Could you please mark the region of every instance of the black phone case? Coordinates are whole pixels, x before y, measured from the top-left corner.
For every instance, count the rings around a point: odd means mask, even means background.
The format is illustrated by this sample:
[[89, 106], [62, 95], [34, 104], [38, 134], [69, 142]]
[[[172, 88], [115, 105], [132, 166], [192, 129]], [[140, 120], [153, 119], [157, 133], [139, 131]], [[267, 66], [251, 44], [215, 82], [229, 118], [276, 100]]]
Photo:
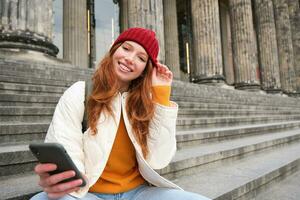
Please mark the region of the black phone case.
[[74, 170], [76, 174], [75, 176], [69, 179], [67, 179], [61, 182], [67, 182], [73, 180], [80, 179], [84, 180], [81, 186], [82, 187], [86, 185], [86, 183], [84, 179], [81, 175], [81, 174], [62, 145], [58, 143], [33, 143], [29, 145], [29, 147], [31, 151], [41, 164], [42, 163], [53, 163], [57, 165], [57, 169], [48, 174], [55, 174], [66, 171], [70, 170]]

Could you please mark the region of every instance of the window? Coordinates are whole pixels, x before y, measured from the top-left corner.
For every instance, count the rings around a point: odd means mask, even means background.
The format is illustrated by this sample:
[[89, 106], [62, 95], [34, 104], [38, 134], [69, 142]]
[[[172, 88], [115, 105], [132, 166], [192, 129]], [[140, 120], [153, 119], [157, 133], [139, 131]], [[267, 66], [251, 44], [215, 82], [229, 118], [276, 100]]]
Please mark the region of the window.
[[58, 47], [59, 51], [57, 55], [58, 58], [63, 58], [63, 0], [54, 0], [53, 3], [53, 15], [54, 20], [53, 29], [53, 43]]
[[181, 71], [191, 74], [192, 58], [192, 53], [193, 55], [192, 48], [192, 38], [191, 11], [190, 4], [191, 4], [190, 0], [177, 0], [177, 13], [178, 33], [179, 45], [180, 65]]
[[106, 0], [102, 0], [100, 1], [94, 1], [95, 25], [95, 34], [96, 50], [95, 48], [96, 54], [96, 62], [98, 63], [104, 56], [111, 46], [113, 42], [118, 36], [120, 32], [119, 19], [119, 6], [117, 2], [118, 1]]

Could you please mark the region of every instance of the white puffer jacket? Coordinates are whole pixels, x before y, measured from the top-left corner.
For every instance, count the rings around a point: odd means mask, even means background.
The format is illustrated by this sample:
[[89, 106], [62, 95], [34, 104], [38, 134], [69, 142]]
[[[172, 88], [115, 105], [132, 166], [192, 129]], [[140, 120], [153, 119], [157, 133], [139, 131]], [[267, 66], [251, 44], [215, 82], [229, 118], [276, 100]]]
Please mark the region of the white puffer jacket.
[[181, 189], [180, 187], [162, 177], [152, 169], [160, 169], [167, 166], [176, 152], [176, 139], [175, 134], [178, 105], [172, 101], [172, 107], [155, 104], [155, 114], [150, 125], [150, 135], [148, 142], [149, 154], [147, 160], [143, 158], [141, 149], [134, 137], [130, 123], [125, 109], [126, 105], [126, 99], [129, 93], [118, 94], [114, 99], [112, 103], [112, 109], [115, 114], [116, 122], [113, 117], [101, 114], [97, 127], [98, 132], [95, 136], [90, 134], [88, 129], [82, 134], [82, 123], [84, 111], [84, 98], [85, 82], [78, 81], [65, 91], [59, 101], [54, 113], [54, 115], [46, 136], [45, 142], [57, 142], [63, 145], [77, 167], [87, 178], [87, 185], [71, 195], [78, 197], [82, 197], [87, 193], [89, 189], [98, 179], [101, 175], [104, 169], [113, 145], [119, 124], [121, 113], [122, 110], [125, 125], [129, 136], [136, 150], [136, 156], [138, 163], [140, 172], [144, 179], [153, 185], [160, 187], [165, 187]]

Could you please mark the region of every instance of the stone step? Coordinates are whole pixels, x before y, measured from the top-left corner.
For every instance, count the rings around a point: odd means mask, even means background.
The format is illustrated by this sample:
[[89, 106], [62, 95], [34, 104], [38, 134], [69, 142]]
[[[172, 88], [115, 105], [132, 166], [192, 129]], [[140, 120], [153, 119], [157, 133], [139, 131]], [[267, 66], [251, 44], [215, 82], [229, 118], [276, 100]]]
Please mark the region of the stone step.
[[0, 121], [5, 122], [10, 122], [14, 121], [23, 122], [32, 122], [47, 121], [51, 121], [55, 108], [56, 107], [15, 107], [17, 106], [1, 107], [0, 105]]
[[194, 108], [201, 107], [204, 103], [204, 105], [208, 103], [211, 104], [222, 105], [235, 106], [239, 106], [246, 107], [244, 106], [253, 107], [257, 107], [257, 106], [261, 107], [262, 106], [267, 107], [271, 107], [290, 108], [299, 109], [299, 105], [293, 103], [285, 102], [277, 103], [279, 102], [249, 102], [241, 100], [237, 101], [231, 101], [212, 99], [202, 99], [198, 100], [196, 99], [194, 100], [190, 99], [176, 100], [172, 95], [172, 97], [171, 99], [175, 101], [180, 107], [190, 107]]
[[182, 99], [182, 101], [192, 101], [196, 102], [202, 99], [219, 99], [227, 102], [232, 101], [237, 101], [235, 100], [246, 102], [253, 103], [251, 104], [270, 103], [276, 105], [288, 104], [289, 105], [296, 105], [300, 106], [300, 103], [297, 98], [290, 97], [271, 94], [261, 94], [258, 92], [251, 92], [239, 90], [235, 90], [220, 88], [222, 87], [211, 86], [200, 84], [195, 84], [178, 81], [173, 81], [173, 85], [172, 89], [173, 99], [178, 100]]
[[9, 122], [11, 123], [4, 122], [0, 122], [0, 145], [19, 143], [21, 142], [22, 143], [26, 142], [28, 143], [32, 141], [43, 140], [48, 129], [50, 122], [51, 121], [47, 122], [38, 122], [40, 123], [33, 122], [27, 123], [29, 122]]
[[0, 177], [4, 176], [17, 174], [21, 174], [25, 172], [29, 172], [33, 171], [34, 167], [36, 164], [36, 159], [29, 150], [28, 145], [29, 144], [17, 144], [13, 145], [1, 145], [0, 148]]
[[[213, 199], [225, 200], [229, 199], [237, 193], [245, 194], [239, 190], [246, 189], [246, 192], [253, 188], [258, 190], [260, 187], [259, 180], [263, 181], [264, 183], [270, 181], [270, 179], [282, 176], [293, 170], [299, 161], [290, 161], [294, 159], [290, 152], [296, 150], [299, 152], [299, 145], [293, 143], [293, 146], [280, 146], [275, 153], [272, 149], [267, 149], [256, 153], [255, 156], [247, 156], [243, 157], [239, 160], [233, 159], [222, 160], [205, 165], [198, 169], [197, 174], [188, 174], [172, 181], [189, 191], [191, 191], [205, 195]], [[23, 173], [25, 174], [2, 177], [0, 179], [0, 199], [13, 200], [29, 199], [32, 195], [42, 190], [38, 185], [38, 178], [35, 174], [29, 173]], [[277, 159], [283, 149], [286, 156], [283, 162]], [[256, 200], [265, 200], [264, 197], [257, 196]], [[296, 188], [295, 192], [299, 191], [297, 186], [293, 184], [293, 188]], [[299, 200], [297, 199], [281, 198], [277, 200], [287, 199], [292, 200]], [[252, 165], [255, 163], [260, 163], [260, 165]], [[251, 183], [256, 185], [249, 187]], [[252, 180], [252, 176], [257, 179]], [[263, 162], [267, 158], [267, 162]], [[279, 170], [275, 168], [279, 166]], [[289, 176], [286, 180], [290, 180]], [[289, 196], [293, 195], [289, 192]], [[223, 199], [224, 194], [227, 195]], [[286, 190], [281, 190], [286, 193]], [[267, 168], [272, 167], [271, 170]], [[240, 175], [245, 174], [244, 177]], [[262, 180], [265, 178], [269, 180]]]
[[[11, 76], [25, 77], [30, 78], [37, 78], [57, 80], [68, 80], [85, 79], [92, 75], [93, 70], [87, 69], [79, 69], [67, 67], [62, 69], [61, 64], [59, 65], [50, 64], [50, 65], [38, 63], [35, 64], [23, 62], [23, 63], [19, 62], [15, 62], [10, 60], [11, 61], [4, 61], [0, 62], [1, 68], [2, 69], [1, 73], [2, 75]], [[220, 98], [224, 100], [226, 98], [232, 99], [233, 95], [226, 95], [223, 91], [223, 95], [215, 95], [215, 92], [203, 92], [201, 96], [206, 95], [207, 98], [211, 99], [212, 97], [217, 98], [222, 97]], [[237, 92], [234, 98], [246, 98], [243, 96], [250, 96], [246, 93], [242, 93], [244, 94], [239, 96], [240, 92]], [[218, 88], [219, 90], [228, 92], [229, 90]], [[174, 86], [179, 88], [180, 84], [176, 84], [176, 80]], [[193, 84], [187, 84], [190, 88]], [[211, 88], [209, 87], [204, 87], [203, 89]], [[182, 96], [187, 96], [186, 94]], [[70, 77], [72, 78], [67, 78]]]
[[[212, 128], [203, 128], [206, 126], [203, 125], [198, 128], [190, 129], [192, 128], [184, 129], [177, 126], [177, 137], [179, 149], [182, 146], [188, 146], [194, 144], [202, 143], [206, 141], [222, 140], [237, 137], [241, 137], [242, 134], [254, 134], [270, 130], [277, 130], [298, 127], [299, 121], [291, 121], [289, 122], [285, 121], [274, 123], [262, 123], [260, 120], [255, 124], [243, 126], [238, 126], [230, 125], [230, 127], [224, 127], [216, 128], [215, 126]], [[46, 121], [38, 122], [0, 122], [0, 144], [7, 144], [23, 142], [28, 142], [38, 140], [42, 140], [47, 132], [51, 120]], [[272, 122], [272, 120], [269, 121]]]
[[[6, 72], [5, 70], [1, 70], [0, 79], [0, 81], [5, 82], [11, 83], [15, 83], [32, 84], [39, 85], [60, 86], [66, 86], [71, 85], [71, 83], [75, 82], [78, 80], [87, 80], [91, 77], [82, 76], [78, 76], [75, 74], [68, 74], [63, 76], [47, 75], [46, 73], [40, 74], [31, 74], [27, 72], [21, 72], [17, 71], [12, 73], [13, 72], [9, 72], [5, 73]], [[10, 78], [10, 80], [7, 79]]]
[[[9, 199], [13, 197], [19, 197], [28, 195], [30, 196], [41, 189], [37, 187], [37, 177], [33, 175], [27, 175], [22, 174], [17, 176], [4, 176], [0, 178], [0, 195], [2, 195], [0, 199]], [[293, 139], [293, 134], [289, 134], [285, 131], [286, 138], [274, 137], [273, 136], [273, 140], [266, 141], [268, 139], [264, 137], [265, 141], [262, 140], [257, 138], [256, 141], [258, 142], [254, 145], [254, 139], [252, 139], [253, 144], [247, 143], [248, 147], [246, 147], [245, 151], [240, 150], [242, 147], [238, 147], [235, 151], [241, 152], [245, 153], [250, 154], [247, 150], [252, 152], [255, 150], [255, 155], [256, 155], [259, 148], [264, 149], [268, 147], [269, 143], [273, 143], [273, 145], [278, 145], [275, 147], [280, 149], [280, 145], [277, 144], [281, 144], [285, 142], [290, 142], [286, 140], [296, 141], [295, 136]], [[21, 154], [28, 149], [27, 145], [19, 145], [18, 147], [0, 148], [0, 153], [4, 153], [14, 150], [18, 155], [14, 157], [19, 159], [20, 155], [23, 158], [29, 155], [25, 155]], [[14, 187], [18, 189], [13, 193], [11, 192], [14, 180], [25, 180], [21, 183], [27, 182], [27, 180], [31, 180], [31, 184], [25, 189], [22, 187]], [[228, 145], [223, 144], [223, 153], [219, 153], [224, 157], [228, 156], [230, 160], [233, 153], [230, 155], [228, 155], [230, 150], [224, 148], [227, 146], [231, 147], [232, 152], [233, 151], [232, 144], [226, 144]], [[209, 147], [211, 148], [203, 147], [206, 151], [203, 153], [207, 153], [213, 154], [211, 150], [217, 150], [213, 147]], [[171, 178], [163, 172], [159, 172], [169, 178]], [[239, 159], [244, 156], [239, 154]], [[177, 153], [175, 159], [179, 157]], [[256, 147], [254, 150], [251, 145]], [[198, 161], [197, 157], [193, 157]], [[181, 177], [174, 181], [178, 181]], [[10, 162], [11, 163], [13, 162], [13, 158]], [[171, 166], [172, 170], [175, 167]], [[8, 160], [6, 159], [0, 159], [1, 160]], [[188, 155], [192, 155], [189, 152]], [[185, 155], [180, 157], [186, 157]], [[21, 160], [17, 160], [18, 163]], [[220, 151], [221, 148], [217, 149]], [[204, 151], [197, 151], [198, 152], [202, 152]], [[23, 179], [22, 177], [27, 177]], [[32, 165], [31, 168], [35, 165]], [[192, 152], [196, 152], [195, 150]], [[195, 180], [194, 178], [191, 180]], [[174, 161], [171, 162], [174, 163]], [[234, 145], [237, 146], [239, 145]]]
[[[31, 77], [24, 78], [26, 77], [18, 77], [12, 76], [0, 75], [0, 80], [2, 80], [2, 82], [8, 82], [8, 84], [18, 83], [20, 85], [22, 84], [20, 83], [38, 86], [48, 87], [50, 86], [53, 88], [55, 86], [62, 88], [66, 88], [78, 80], [83, 80], [85, 79], [63, 80], [62, 81], [56, 80], [45, 79], [41, 78]], [[262, 99], [257, 99], [254, 101], [247, 99], [241, 98], [243, 99], [225, 99], [222, 97], [214, 97], [204, 98], [178, 97], [175, 96], [172, 98], [176, 101], [205, 102], [226, 103], [236, 103], [241, 104], [241, 102], [251, 105], [261, 104], [266, 105], [270, 105], [270, 101], [265, 101]], [[5, 89], [7, 90], [2, 90], [2, 93], [13, 94], [20, 90], [9, 90]], [[280, 102], [272, 100], [271, 106], [272, 105], [282, 105], [283, 102]], [[288, 107], [294, 107], [298, 105], [293, 103], [288, 105], [290, 106]], [[36, 92], [30, 92], [27, 91], [22, 93], [34, 94]], [[283, 100], [288, 101], [288, 98]], [[292, 99], [294, 98], [289, 98]]]
[[[85, 80], [85, 77], [90, 77], [93, 73], [94, 69], [90, 69], [74, 68], [71, 64], [61, 62], [59, 63], [51, 62], [53, 63], [36, 62], [34, 63], [26, 61], [18, 61], [7, 59], [0, 59], [0, 65], [2, 70], [2, 74], [11, 75], [16, 76], [19, 72], [22, 77], [30, 75], [36, 77], [47, 78], [54, 79], [67, 80], [66, 76], [75, 77], [77, 78], [71, 80], [79, 79], [75, 76], [81, 77]], [[273, 95], [251, 93], [243, 91], [233, 90], [210, 86], [205, 85], [201, 85], [183, 82], [174, 80], [173, 83], [175, 97], [178, 94], [185, 97], [192, 96], [196, 97], [203, 96], [209, 94], [213, 97], [219, 96], [223, 98], [227, 98], [232, 96], [232, 94], [237, 97], [242, 97], [246, 99], [253, 96], [266, 99], [273, 99], [274, 97], [277, 99], [282, 99], [281, 97], [277, 97]]]
[[36, 77], [48, 79], [63, 80], [69, 79], [73, 80], [79, 78], [90, 77], [93, 73], [94, 69], [84, 68], [76, 68], [68, 63], [59, 62], [61, 63], [37, 62], [39, 61], [33, 62], [8, 60], [4, 60], [0, 59], [0, 64], [1, 70], [0, 74], [5, 75], [10, 75], [26, 77]]
[[[75, 80], [54, 80], [38, 78], [33, 77], [33, 78], [24, 77], [20, 77], [4, 75], [0, 75], [0, 81], [3, 82], [13, 83], [24, 84], [40, 85], [51, 86], [67, 87], [71, 85], [75, 82], [76, 82], [76, 78]], [[82, 80], [84, 79], [79, 79]]]
[[298, 110], [284, 110], [280, 111], [274, 110], [256, 110], [228, 109], [206, 109], [202, 108], [196, 109], [189, 109], [185, 108], [183, 109], [179, 109], [178, 115], [181, 117], [190, 117], [205, 116], [209, 117], [228, 116], [245, 116], [258, 115], [256, 116], [263, 115], [274, 115], [272, 114], [279, 115], [283, 115], [300, 114], [300, 109]]
[[230, 140], [238, 138], [247, 137], [254, 135], [259, 135], [264, 134], [273, 133], [286, 130], [299, 129], [300, 127], [300, 121], [289, 121], [285, 122], [275, 123], [262, 124], [252, 125], [240, 126], [236, 126], [216, 128], [209, 128], [205, 129], [201, 128], [195, 129], [191, 129], [184, 131], [177, 131], [176, 135], [177, 143], [177, 149], [187, 148], [191, 146], [199, 146], [205, 143], [218, 142], [226, 140]]
[[4, 95], [0, 95], [0, 106], [48, 106], [50, 105], [55, 106], [59, 100], [59, 99], [61, 95], [54, 94], [50, 95], [34, 95], [14, 94], [6, 94]]
[[[32, 95], [24, 94], [10, 94], [0, 95], [0, 106], [48, 106], [48, 107], [56, 105], [61, 95], [62, 94], [54, 94], [54, 93], [50, 95], [44, 94], [36, 94]], [[192, 109], [233, 109], [256, 110], [281, 110], [288, 111], [292, 110], [295, 111], [299, 111], [300, 109], [299, 108], [279, 106], [267, 105], [252, 105], [254, 106], [243, 104], [224, 104], [224, 102], [219, 104], [209, 102], [205, 103], [183, 102], [178, 102], [180, 110], [181, 109], [189, 108]]]
[[216, 161], [225, 159], [236, 156], [241, 157], [245, 154], [250, 153], [254, 153], [258, 151], [262, 150], [266, 148], [275, 148], [281, 146], [279, 145], [288, 144], [300, 140], [300, 129], [291, 130], [278, 132], [268, 134], [256, 135], [248, 137], [240, 138], [213, 143], [202, 144], [197, 146], [193, 146], [184, 148], [177, 151], [175, 156], [169, 165], [163, 169], [159, 170], [158, 169], [159, 173], [169, 178], [176, 178], [187, 173], [184, 171], [189, 171], [201, 165]]
[[[267, 184], [275, 180], [279, 180], [288, 175], [300, 169], [300, 143], [298, 141], [285, 145], [277, 145], [276, 148], [267, 148], [258, 152], [245, 154], [244, 156], [234, 157], [200, 166], [189, 171], [187, 171], [181, 176], [173, 179], [174, 182], [186, 190], [201, 194], [215, 200], [244, 199], [252, 199], [263, 200], [259, 198], [244, 198], [245, 196], [257, 193], [263, 185], [267, 188]], [[284, 191], [293, 194], [294, 190]], [[297, 186], [295, 192], [299, 191], [299, 186]]]
[[[185, 129], [177, 125], [177, 138], [179, 142], [179, 146], [183, 145], [189, 145], [195, 143], [201, 143], [207, 140], [219, 140], [226, 139], [226, 137], [240, 137], [240, 134], [249, 133], [255, 133], [255, 131], [261, 131], [279, 129], [292, 128], [298, 126], [298, 121], [287, 122], [288, 118], [280, 118], [282, 122], [273, 123], [274, 117], [267, 123], [263, 123], [261, 119], [251, 125], [241, 126], [242, 125], [236, 126], [231, 123], [230, 127], [224, 127], [216, 128], [216, 125], [211, 128], [207, 128], [205, 124], [193, 129], [189, 128]], [[51, 120], [39, 122], [0, 122], [0, 144], [4, 144], [20, 142], [28, 142], [36, 140], [40, 140], [44, 138], [50, 124]]]
[[[77, 79], [71, 80], [54, 80], [38, 78], [31, 78], [12, 76], [4, 75], [0, 75], [0, 81], [3, 82], [13, 83], [24, 84], [40, 85], [51, 86], [67, 87], [71, 85], [76, 82]], [[81, 80], [85, 80], [83, 79], [78, 79]]]
[[177, 130], [188, 130], [192, 128], [200, 128], [219, 127], [226, 127], [236, 125], [246, 125], [264, 123], [278, 122], [283, 121], [296, 120], [300, 120], [300, 115], [290, 115], [286, 116], [276, 115], [270, 115], [268, 116], [243, 116], [217, 117], [211, 118], [203, 117], [185, 118], [181, 117], [177, 118]]
[[177, 103], [180, 109], [201, 109], [199, 108], [206, 109], [234, 109], [253, 110], [295, 110], [299, 111], [300, 109], [299, 107], [291, 107], [285, 104], [278, 106], [270, 104], [266, 105], [254, 104], [256, 105], [249, 105], [241, 103], [235, 103], [237, 104], [230, 103], [226, 103], [222, 102], [218, 103], [212, 102], [192, 102], [184, 101], [186, 102], [180, 101], [175, 102]]
[[181, 101], [186, 102], [207, 102], [207, 101], [211, 102], [224, 103], [224, 102], [230, 104], [230, 103], [243, 102], [249, 105], [253, 105], [262, 104], [266, 105], [270, 104], [275, 105], [282, 105], [286, 104], [293, 107], [299, 107], [300, 105], [297, 98], [285, 97], [279, 98], [268, 98], [268, 99], [256, 97], [249, 98], [241, 97], [237, 97], [233, 94], [232, 96], [227, 97], [216, 95], [218, 96], [214, 96], [202, 97], [204, 96], [199, 97], [179, 96], [172, 96], [174, 101], [179, 102]]
[[2, 69], [0, 73], [2, 75], [18, 77], [22, 77], [32, 79], [30, 78], [35, 78], [51, 80], [59, 81], [64, 80], [72, 81], [72, 80], [80, 78], [87, 76], [85, 75], [79, 75], [74, 71], [73, 71], [70, 73], [66, 72], [68, 71], [60, 70], [53, 70], [49, 71], [41, 70], [37, 70], [37, 69], [29, 71], [22, 71]]
[[25, 173], [23, 174], [13, 175], [0, 178], [0, 199], [3, 200], [27, 200], [31, 197], [38, 192], [42, 190], [42, 189], [38, 184], [38, 180], [39, 182], [38, 176], [32, 173]]
[[[31, 107], [19, 106], [0, 106], [0, 121], [5, 122], [15, 121], [24, 122], [37, 122], [41, 120], [45, 121], [46, 120], [48, 121], [52, 119], [52, 116], [54, 112], [55, 108], [54, 106], [50, 107], [42, 106]], [[259, 111], [243, 110], [213, 109], [179, 109], [179, 117], [187, 118], [198, 117], [198, 116], [205, 117], [214, 117], [237, 116], [251, 116], [256, 115], [254, 116], [267, 115], [299, 115], [300, 111]]]
[[[30, 79], [25, 82], [34, 83], [38, 85], [44, 84], [40, 80], [44, 81], [46, 86], [52, 83], [56, 85], [61, 85], [65, 86], [67, 85], [59, 82], [61, 80], [64, 82], [74, 82], [75, 80], [79, 80], [90, 79], [93, 73], [94, 69], [86, 69], [74, 68], [70, 65], [66, 63], [49, 64], [45, 63], [37, 63], [23, 62], [8, 60], [1, 60], [0, 63], [1, 68], [1, 72], [0, 81], [2, 75], [5, 82], [23, 82], [20, 78], [18, 81], [15, 80], [11, 81], [12, 77], [20, 76], [18, 77], [21, 78], [28, 77], [24, 79]], [[254, 103], [265, 102], [281, 103], [284, 102], [292, 102], [300, 105], [294, 98], [276, 96], [272, 95], [265, 95], [247, 92], [243, 91], [231, 90], [215, 87], [200, 85], [177, 81], [174, 81], [173, 88], [174, 86], [174, 95], [176, 99], [179, 94], [179, 98], [191, 98], [195, 100], [199, 98], [194, 97], [204, 97], [207, 99], [218, 99], [231, 101], [235, 99], [236, 100], [242, 99], [242, 100]], [[63, 65], [67, 66], [62, 68]], [[29, 80], [33, 78], [33, 80]], [[59, 81], [56, 83], [54, 82]]]
[[297, 171], [288, 176], [281, 177], [269, 184], [271, 187], [260, 189], [264, 186], [260, 187], [257, 195], [253, 194], [247, 196], [248, 199], [253, 198], [261, 200], [285, 200], [283, 199], [290, 200], [299, 200], [300, 196], [300, 189], [299, 191], [300, 183], [300, 171], [299, 166], [297, 170]]
[[1, 82], [0, 80], [0, 94], [42, 94], [44, 93], [49, 94], [59, 94], [61, 95], [67, 88], [68, 87], [52, 86], [37, 85], [29, 84], [23, 84], [13, 83]]
[[[205, 164], [206, 161], [211, 162], [220, 159], [224, 159], [228, 157], [233, 156], [241, 155], [246, 152], [258, 150], [283, 143], [285, 143], [300, 139], [299, 129], [294, 130], [283, 131], [275, 133], [244, 138], [238, 138], [234, 140], [230, 141], [225, 141], [217, 143], [209, 144], [202, 144], [199, 146], [187, 147], [178, 151], [175, 158], [168, 168], [163, 169], [160, 173], [166, 174], [170, 173], [173, 175], [178, 171], [187, 168], [196, 167], [193, 165], [198, 165]], [[0, 176], [14, 174], [17, 170], [19, 174], [30, 171], [34, 165], [36, 160], [31, 153], [28, 148], [27, 144], [14, 144], [10, 145], [2, 145], [0, 148], [0, 166], [3, 170], [0, 170]], [[195, 164], [195, 158], [198, 161]], [[18, 159], [21, 155], [22, 159]], [[208, 150], [202, 150], [206, 148]]]

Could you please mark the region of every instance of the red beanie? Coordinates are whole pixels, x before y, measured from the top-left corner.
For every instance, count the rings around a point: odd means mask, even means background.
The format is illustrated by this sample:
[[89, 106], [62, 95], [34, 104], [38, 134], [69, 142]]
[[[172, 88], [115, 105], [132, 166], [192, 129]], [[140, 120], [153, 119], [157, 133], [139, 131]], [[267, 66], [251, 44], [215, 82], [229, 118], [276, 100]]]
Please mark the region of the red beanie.
[[112, 46], [113, 46], [121, 42], [128, 41], [132, 41], [136, 42], [141, 45], [145, 49], [149, 56], [154, 66], [156, 66], [158, 62], [157, 59], [158, 54], [159, 50], [159, 46], [158, 41], [155, 36], [156, 36], [155, 32], [149, 29], [134, 27], [136, 28], [130, 28], [121, 33]]

